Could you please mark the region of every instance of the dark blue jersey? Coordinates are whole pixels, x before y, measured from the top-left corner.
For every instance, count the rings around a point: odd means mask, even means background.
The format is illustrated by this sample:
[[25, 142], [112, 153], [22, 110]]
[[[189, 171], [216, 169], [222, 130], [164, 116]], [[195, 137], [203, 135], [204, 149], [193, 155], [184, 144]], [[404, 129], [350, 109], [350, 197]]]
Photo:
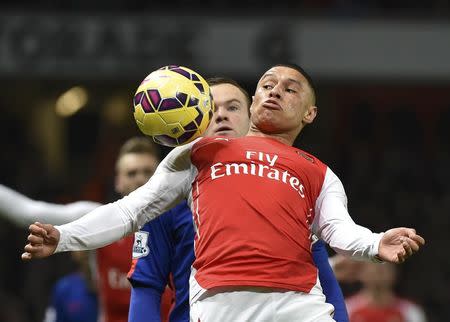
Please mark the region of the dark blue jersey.
[[323, 289], [323, 293], [325, 294], [327, 302], [333, 305], [335, 309], [334, 318], [337, 322], [348, 322], [349, 320], [343, 296], [342, 291], [338, 283], [331, 267], [329, 263], [327, 250], [324, 241], [319, 240], [313, 244], [312, 251], [313, 258], [319, 272], [319, 279]]
[[154, 288], [141, 286], [134, 286], [131, 291], [130, 310], [129, 308], [128, 322], [145, 321], [152, 321], [156, 322], [160, 321], [160, 317], [161, 313], [160, 311], [161, 301], [161, 292], [155, 290]]
[[[160, 306], [161, 296], [168, 282], [170, 273], [172, 274], [175, 291], [175, 304], [170, 313], [169, 322], [189, 322], [189, 281], [191, 265], [194, 259], [193, 243], [194, 237], [194, 229], [191, 212], [185, 201], [171, 210], [147, 224], [136, 234], [133, 249], [133, 267], [129, 275], [133, 288], [131, 299], [129, 322], [160, 321]], [[313, 258], [319, 270], [319, 278], [328, 303], [334, 304], [335, 310], [334, 319], [338, 322], [349, 322], [341, 290], [336, 280], [328, 261], [328, 255], [323, 241], [318, 241], [313, 246]]]
[[88, 288], [86, 281], [81, 273], [75, 273], [64, 277], [57, 281], [52, 292], [51, 303], [46, 313], [45, 322], [97, 322], [98, 318], [98, 303], [96, 294]]
[[[194, 259], [193, 243], [194, 237], [194, 229], [192, 215], [186, 202], [183, 202], [154, 220], [145, 224], [140, 231], [136, 233], [133, 248], [133, 264], [129, 276], [133, 289], [131, 298], [129, 322], [158, 321], [160, 317], [160, 298], [169, 280], [169, 275], [172, 274], [173, 284], [175, 291], [175, 303], [169, 315], [169, 321], [173, 322], [184, 321], [189, 321], [189, 279], [191, 266]], [[152, 299], [144, 302], [135, 297], [145, 297]], [[134, 315], [132, 311], [146, 312], [144, 314]]]

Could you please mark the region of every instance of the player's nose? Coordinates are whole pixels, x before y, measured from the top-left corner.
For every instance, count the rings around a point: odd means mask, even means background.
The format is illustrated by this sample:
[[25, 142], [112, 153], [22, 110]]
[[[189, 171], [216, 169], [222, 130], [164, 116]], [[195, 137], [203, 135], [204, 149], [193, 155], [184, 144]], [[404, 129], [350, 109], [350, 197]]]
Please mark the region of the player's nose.
[[220, 123], [222, 121], [226, 119], [228, 119], [227, 112], [225, 108], [218, 106], [217, 106], [213, 116], [214, 120], [216, 123]]
[[149, 176], [144, 173], [140, 173], [136, 176], [135, 180], [136, 184], [138, 187], [143, 185], [144, 184], [150, 179]]
[[281, 97], [280, 90], [280, 86], [278, 84], [273, 87], [272, 88], [269, 93], [269, 96], [272, 97], [280, 98]]

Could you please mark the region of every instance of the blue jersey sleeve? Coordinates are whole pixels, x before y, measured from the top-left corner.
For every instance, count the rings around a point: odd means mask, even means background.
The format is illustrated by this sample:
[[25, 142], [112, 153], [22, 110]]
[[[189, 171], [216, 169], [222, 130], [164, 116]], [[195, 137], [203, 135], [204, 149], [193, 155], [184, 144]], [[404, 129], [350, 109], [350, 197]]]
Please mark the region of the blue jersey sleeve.
[[192, 214], [186, 202], [179, 206], [174, 214], [174, 219], [173, 238], [175, 247], [171, 270], [173, 278], [173, 284], [175, 291], [175, 304], [170, 314], [169, 319], [170, 322], [182, 322], [189, 321], [189, 280], [191, 271], [191, 267], [194, 260], [194, 226]]
[[161, 311], [160, 312], [161, 297], [161, 293], [155, 289], [147, 287], [140, 285], [136, 285], [132, 287], [130, 304], [128, 322], [142, 322], [153, 321], [155, 322], [160, 321]]
[[[128, 275], [132, 286], [132, 302], [136, 303], [136, 310], [150, 321], [159, 321], [160, 315], [161, 296], [169, 280], [169, 274], [172, 273], [175, 292], [175, 304], [170, 313], [169, 322], [189, 321], [189, 282], [190, 270], [193, 260], [193, 248], [194, 232], [191, 212], [186, 202], [184, 201], [166, 213], [144, 225], [140, 232], [136, 232], [133, 248], [133, 267]], [[143, 305], [138, 304], [142, 302], [140, 298], [150, 294], [148, 289], [152, 289], [158, 295], [158, 301], [150, 301]], [[134, 312], [134, 306], [130, 306], [130, 321], [140, 321]]]
[[335, 307], [334, 319], [338, 322], [348, 322], [349, 320], [343, 296], [342, 291], [336, 279], [328, 260], [328, 255], [324, 241], [319, 240], [313, 244], [312, 252], [314, 261], [318, 269], [319, 273], [319, 279], [326, 297], [326, 301], [331, 304]]

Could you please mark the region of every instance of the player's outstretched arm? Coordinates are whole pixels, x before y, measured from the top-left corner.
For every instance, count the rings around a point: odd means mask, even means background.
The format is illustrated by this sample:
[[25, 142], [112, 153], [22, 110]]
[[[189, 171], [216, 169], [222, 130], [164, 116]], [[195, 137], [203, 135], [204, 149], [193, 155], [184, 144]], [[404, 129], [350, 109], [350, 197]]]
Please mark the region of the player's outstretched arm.
[[425, 244], [425, 239], [416, 233], [415, 229], [402, 227], [400, 228], [394, 228], [389, 230], [384, 233], [380, 241], [378, 252], [378, 257], [383, 261], [395, 263], [402, 263], [410, 256], [419, 251], [420, 247]]
[[60, 234], [58, 230], [53, 226], [49, 224], [44, 224], [37, 222], [29, 226], [30, 233], [27, 239], [28, 242], [24, 248], [25, 252], [21, 256], [23, 260], [27, 261], [28, 260], [48, 257], [54, 253], [57, 247], [60, 238]]
[[[25, 249], [28, 254], [24, 254], [24, 260], [49, 256], [54, 252], [72, 251], [96, 249], [112, 243], [122, 238], [141, 227], [147, 222], [157, 217], [174, 206], [188, 195], [194, 173], [190, 158], [190, 151], [193, 143], [176, 148], [161, 162], [152, 178], [145, 184], [125, 197], [113, 203], [98, 207], [86, 215], [72, 222], [61, 226], [51, 227], [51, 232], [55, 229], [59, 231], [59, 238], [46, 240], [46, 243], [40, 243], [40, 239], [35, 240], [34, 236], [42, 239], [45, 235], [42, 230], [36, 230], [34, 226], [30, 226], [33, 230], [31, 235], [32, 239]], [[53, 233], [50, 237], [57, 237]]]
[[97, 203], [89, 201], [80, 201], [63, 205], [34, 200], [29, 198], [22, 194], [10, 188], [0, 184], [0, 215], [20, 227], [27, 227], [32, 223], [36, 221], [41, 222], [46, 222], [59, 225], [73, 221], [81, 217], [101, 205]]
[[374, 233], [368, 229], [354, 223], [349, 214], [347, 208], [347, 199], [342, 184], [335, 174], [328, 168], [323, 185], [322, 190], [317, 200], [315, 210], [316, 214], [313, 223], [313, 231], [318, 236], [325, 241], [338, 253], [352, 257], [377, 261], [382, 260], [395, 263], [400, 263], [418, 251], [424, 243], [424, 239], [420, 236], [416, 234], [414, 229], [410, 228], [398, 228], [392, 229], [384, 233]]

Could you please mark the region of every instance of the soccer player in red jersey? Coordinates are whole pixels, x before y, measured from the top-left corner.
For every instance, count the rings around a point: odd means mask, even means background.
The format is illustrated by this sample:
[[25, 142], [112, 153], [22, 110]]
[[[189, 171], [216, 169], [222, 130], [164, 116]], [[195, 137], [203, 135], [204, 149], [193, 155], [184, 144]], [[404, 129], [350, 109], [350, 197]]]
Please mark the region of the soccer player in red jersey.
[[[134, 236], [130, 235], [108, 246], [98, 249], [95, 256], [100, 307], [101, 321], [106, 322], [124, 322], [128, 320], [128, 313], [130, 297], [130, 286], [126, 276], [129, 269]], [[62, 224], [75, 220], [101, 205], [95, 202], [81, 201], [65, 205], [54, 204], [30, 199], [0, 184], [0, 213], [16, 223], [26, 227], [36, 220]], [[159, 162], [158, 148], [145, 137], [134, 137], [125, 142], [118, 154], [116, 165], [115, 191], [124, 197], [148, 181], [156, 169]]]
[[79, 220], [59, 227], [37, 223], [30, 226], [30, 234], [22, 256], [24, 260], [46, 257], [56, 252], [100, 247], [119, 239], [171, 208], [183, 198], [187, 198], [191, 206], [196, 226], [194, 271], [191, 280], [191, 320], [196, 321], [257, 321], [268, 320], [291, 321], [332, 321], [332, 306], [327, 304], [318, 283], [317, 273], [311, 255], [311, 234], [315, 234], [339, 253], [362, 259], [400, 263], [418, 251], [424, 240], [411, 228], [395, 228], [378, 234], [355, 224], [348, 214], [344, 189], [339, 179], [328, 167], [315, 157], [291, 145], [306, 125], [313, 122], [317, 113], [314, 89], [310, 78], [299, 66], [280, 65], [270, 68], [259, 80], [251, 108], [251, 125], [247, 136], [239, 138], [216, 137], [199, 139], [189, 144], [174, 149], [162, 162], [149, 182], [119, 201], [98, 208]]
[[[163, 289], [170, 290], [166, 286], [169, 274], [172, 276], [171, 281], [175, 292], [174, 303], [170, 310], [169, 322], [184, 322], [189, 321], [189, 280], [192, 263], [194, 259], [194, 227], [192, 221], [192, 214], [186, 202], [183, 202], [158, 218], [145, 224], [135, 235], [135, 247], [133, 264], [128, 276], [132, 286], [129, 318], [129, 322], [137, 322], [158, 321], [162, 313], [167, 311], [163, 308], [159, 310]], [[220, 136], [233, 138], [243, 136], [248, 132], [249, 124], [251, 99], [247, 92], [237, 83], [233, 79], [219, 78], [208, 79], [215, 107], [214, 115], [204, 136]], [[318, 270], [320, 283], [327, 301], [335, 307], [334, 318], [339, 322], [349, 322], [342, 293], [329, 264], [327, 251], [323, 242], [317, 241], [312, 248], [313, 258]], [[164, 299], [167, 292], [163, 294]]]
[[426, 322], [427, 320], [425, 313], [422, 307], [410, 300], [402, 296], [396, 295], [395, 285], [397, 277], [396, 267], [392, 264], [377, 265], [373, 263], [352, 261], [339, 255], [335, 258], [337, 274], [344, 282], [358, 283], [361, 287], [357, 292], [346, 298], [346, 305], [348, 309], [349, 317], [350, 322], [369, 322], [373, 321], [382, 322]]
[[[97, 250], [97, 263], [99, 279], [99, 286], [100, 302], [105, 322], [112, 322], [127, 321], [130, 297], [130, 285], [127, 279], [127, 274], [129, 269], [133, 242], [133, 236], [132, 234], [112, 244]], [[146, 137], [137, 137], [129, 140], [124, 144], [119, 152], [116, 165], [115, 189], [121, 196], [125, 196], [144, 184], [154, 173], [159, 162], [158, 150]]]

